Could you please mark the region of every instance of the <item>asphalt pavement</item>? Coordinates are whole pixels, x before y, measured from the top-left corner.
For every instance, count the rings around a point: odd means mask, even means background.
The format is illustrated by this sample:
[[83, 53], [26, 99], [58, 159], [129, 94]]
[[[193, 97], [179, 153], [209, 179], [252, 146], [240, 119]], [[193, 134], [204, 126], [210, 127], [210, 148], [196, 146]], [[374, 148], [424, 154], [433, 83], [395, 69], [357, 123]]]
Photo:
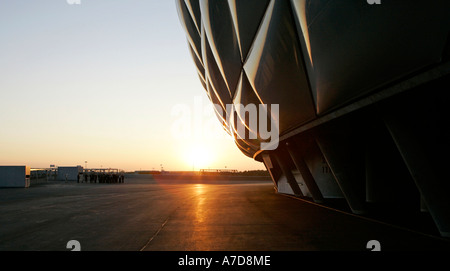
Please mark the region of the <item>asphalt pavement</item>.
[[271, 181], [241, 178], [237, 180], [220, 179], [196, 180], [175, 180], [138, 175], [127, 175], [124, 184], [94, 184], [55, 182], [33, 186], [26, 189], [0, 189], [0, 251], [67, 251], [67, 243], [72, 240], [78, 241], [82, 251], [367, 251], [368, 241], [375, 240], [383, 251], [403, 251], [450, 250], [450, 240], [347, 214], [275, 193]]

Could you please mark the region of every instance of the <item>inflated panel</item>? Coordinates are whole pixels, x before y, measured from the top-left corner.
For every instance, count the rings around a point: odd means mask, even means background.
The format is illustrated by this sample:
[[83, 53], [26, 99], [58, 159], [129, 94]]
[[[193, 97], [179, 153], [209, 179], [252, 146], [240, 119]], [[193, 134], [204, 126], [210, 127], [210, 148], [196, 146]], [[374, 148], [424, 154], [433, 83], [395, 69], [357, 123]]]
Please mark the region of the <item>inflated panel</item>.
[[279, 124], [280, 133], [282, 134], [287, 131], [315, 118], [315, 110], [305, 71], [303, 67], [303, 57], [298, 40], [294, 22], [289, 1], [271, 1], [257, 35], [254, 43], [244, 64], [244, 69], [249, 78], [249, 80], [261, 101], [265, 104], [278, 104], [280, 109]]

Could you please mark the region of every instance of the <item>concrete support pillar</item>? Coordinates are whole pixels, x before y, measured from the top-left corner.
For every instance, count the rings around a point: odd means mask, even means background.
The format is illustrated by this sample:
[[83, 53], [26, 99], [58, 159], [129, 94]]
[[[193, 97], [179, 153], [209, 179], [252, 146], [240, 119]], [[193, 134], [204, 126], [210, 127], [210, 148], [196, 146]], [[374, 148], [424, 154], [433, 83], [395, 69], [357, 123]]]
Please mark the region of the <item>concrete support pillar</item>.
[[315, 140], [311, 140], [301, 145], [304, 154], [303, 158], [313, 176], [315, 181], [321, 192], [324, 198], [344, 198], [343, 194], [336, 181], [327, 162], [326, 161]]
[[[321, 131], [317, 134], [316, 141], [328, 164], [352, 212], [356, 214], [362, 214], [366, 213], [365, 202], [365, 176], [364, 153], [351, 129], [342, 126], [323, 127]], [[339, 131], [346, 131], [344, 134]]]
[[450, 114], [448, 107], [450, 100], [448, 94], [448, 87], [450, 83], [450, 75], [419, 86], [393, 99], [383, 102], [379, 107], [386, 125], [419, 191], [423, 201], [442, 236], [450, 237], [450, 178], [448, 173], [450, 146], [449, 140], [450, 136], [448, 125]]
[[263, 160], [263, 162], [271, 177], [275, 187], [277, 190], [277, 182], [280, 177], [281, 174], [279, 168], [274, 162], [268, 153], [263, 153], [261, 156]]
[[425, 204], [442, 236], [450, 237], [450, 213], [449, 209], [450, 203], [450, 185], [448, 171], [444, 169], [448, 168], [448, 137], [444, 137], [439, 130], [449, 120], [436, 120], [437, 115], [429, 114], [433, 112], [425, 112], [417, 108], [411, 108], [401, 112], [391, 110], [385, 117], [386, 124], [415, 182]]
[[419, 207], [419, 201], [420, 195], [408, 170], [395, 144], [386, 127], [382, 121], [374, 118], [369, 120], [371, 123], [370, 130], [367, 131], [365, 139], [365, 158], [366, 180], [366, 201], [375, 205], [386, 209], [383, 211], [391, 211], [398, 212], [398, 215], [402, 215], [407, 209], [409, 213], [417, 212]]
[[277, 162], [280, 167], [283, 174], [286, 178], [289, 185], [294, 193], [295, 196], [303, 197], [304, 196], [292, 172], [288, 165], [287, 157], [280, 151], [279, 151], [274, 155], [275, 157]]
[[323, 203], [324, 199], [315, 180], [303, 158], [302, 150], [296, 146], [294, 142], [286, 142], [286, 148], [296, 167], [299, 171], [302, 176], [305, 183], [314, 201], [318, 203]]

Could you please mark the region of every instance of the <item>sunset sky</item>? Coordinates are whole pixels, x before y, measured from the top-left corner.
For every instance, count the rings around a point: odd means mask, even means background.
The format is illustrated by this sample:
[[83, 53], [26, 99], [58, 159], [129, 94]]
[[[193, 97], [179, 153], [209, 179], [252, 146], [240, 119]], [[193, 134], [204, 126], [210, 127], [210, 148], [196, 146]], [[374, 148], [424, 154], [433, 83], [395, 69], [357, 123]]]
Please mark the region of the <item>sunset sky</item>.
[[240, 152], [212, 113], [212, 107], [198, 78], [177, 13], [174, 0], [81, 0], [81, 5], [70, 5], [67, 0], [0, 0], [0, 165], [28, 165], [35, 168], [57, 165], [84, 165], [86, 160], [89, 168], [109, 167], [127, 170], [159, 170], [162, 165], [165, 170], [189, 170], [203, 168], [264, 169], [263, 164], [254, 161]]

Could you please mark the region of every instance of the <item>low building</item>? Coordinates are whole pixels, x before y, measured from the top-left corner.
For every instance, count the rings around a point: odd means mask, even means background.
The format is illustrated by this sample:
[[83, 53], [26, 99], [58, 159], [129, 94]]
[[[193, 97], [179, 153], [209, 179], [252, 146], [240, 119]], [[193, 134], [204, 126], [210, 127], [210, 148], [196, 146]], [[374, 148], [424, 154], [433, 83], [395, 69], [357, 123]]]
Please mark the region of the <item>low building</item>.
[[26, 188], [30, 186], [30, 166], [0, 166], [0, 188]]

